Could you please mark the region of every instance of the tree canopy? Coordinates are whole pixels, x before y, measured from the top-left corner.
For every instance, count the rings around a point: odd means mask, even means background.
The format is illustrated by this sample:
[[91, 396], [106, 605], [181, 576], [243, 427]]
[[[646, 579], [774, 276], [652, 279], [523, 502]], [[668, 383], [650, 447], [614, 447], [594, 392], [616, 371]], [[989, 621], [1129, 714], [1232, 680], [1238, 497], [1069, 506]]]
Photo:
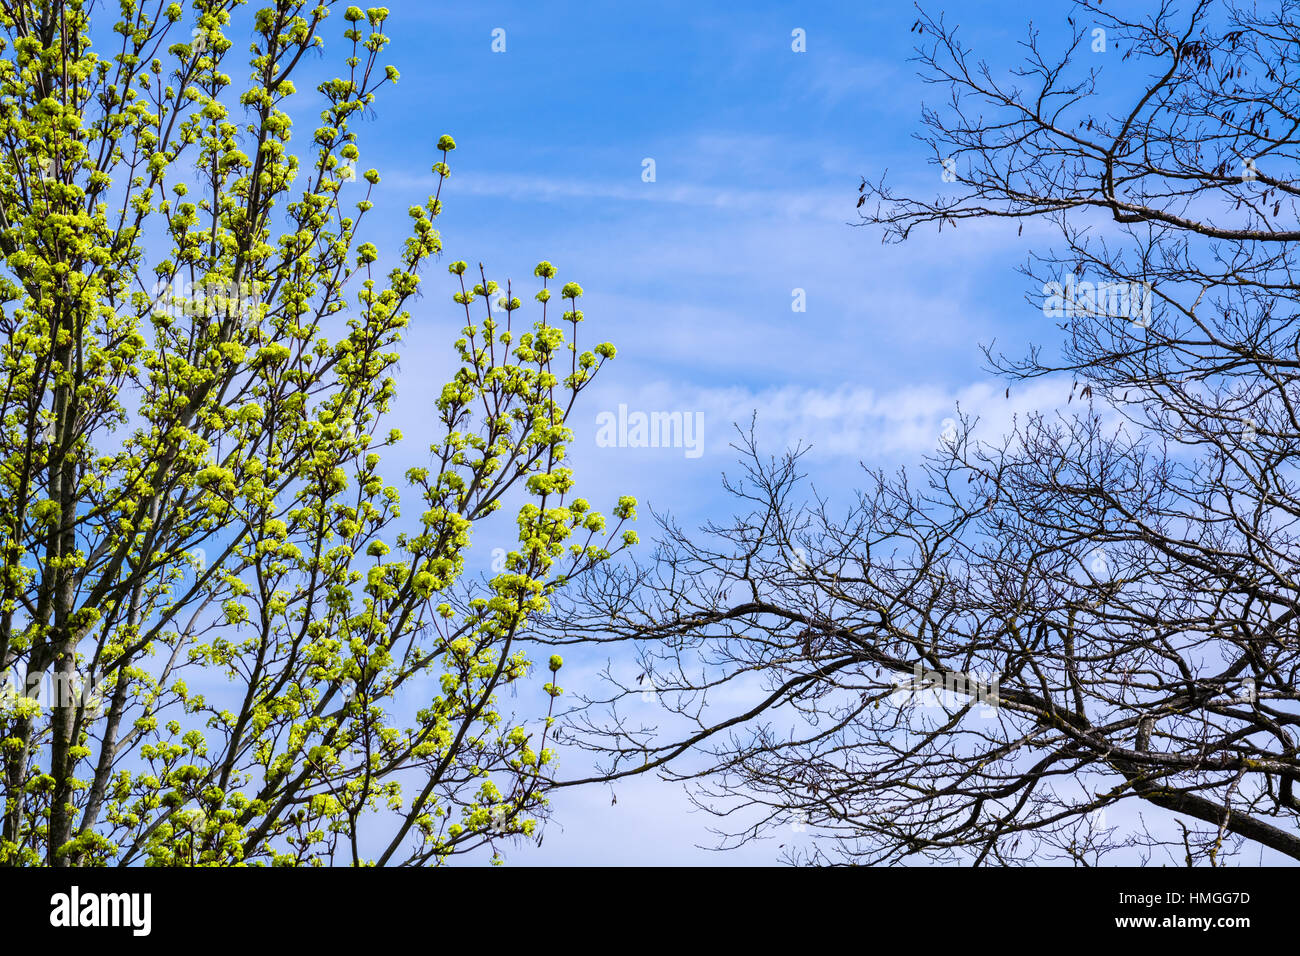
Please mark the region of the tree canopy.
[[924, 12], [914, 25], [921, 73], [943, 96], [924, 110], [920, 141], [936, 171], [933, 193], [864, 179], [858, 203], [865, 226], [899, 243], [923, 228], [1035, 224], [1026, 275], [1028, 305], [1055, 320], [1059, 337], [1020, 356], [986, 348], [988, 367], [1016, 384], [1040, 378], [1061, 383], [1062, 407], [1021, 418], [1007, 436], [979, 437], [964, 416], [919, 470], [866, 473], [864, 490], [840, 509], [810, 491], [801, 450], [769, 459], [744, 440], [744, 474], [729, 483], [738, 513], [694, 533], [666, 518], [654, 561], [604, 570], [556, 623], [557, 640], [592, 634], [638, 646], [645, 680], [674, 718], [648, 727], [621, 709], [635, 683], [590, 696], [574, 718], [575, 736], [603, 757], [608, 779], [652, 771], [695, 782], [695, 799], [721, 816], [729, 841], [756, 839], [798, 822], [812, 838], [789, 852], [817, 862], [1090, 863], [1127, 860], [1214, 864], [1248, 851], [1300, 859], [1299, 630], [1300, 285], [1296, 284], [1299, 25], [1292, 1], [1264, 7], [1226, 3], [1154, 4], [1141, 13], [1078, 2], [1061, 34], [1029, 28], [1021, 64], [991, 66], [963, 45], [954, 26]]
[[[409, 210], [409, 236], [391, 249], [367, 240], [381, 177], [361, 164], [359, 122], [399, 72], [384, 62], [388, 10], [282, 0], [246, 12], [237, 0], [99, 5], [71, 0], [6, 3], [0, 13], [0, 491], [0, 670], [9, 686], [0, 710], [0, 864], [427, 864], [507, 837], [533, 834], [544, 807], [550, 719], [544, 712], [517, 719], [498, 704], [501, 690], [526, 682], [557, 698], [558, 655], [537, 679], [521, 643], [554, 592], [634, 541], [635, 500], [621, 497], [607, 519], [578, 494], [565, 454], [574, 402], [616, 352], [610, 343], [579, 349], [582, 289], [545, 261], [536, 266], [535, 321], [523, 321], [518, 293], [463, 261], [451, 262], [455, 371], [431, 409], [428, 465], [385, 477], [382, 454], [405, 439], [390, 423], [403, 344], [424, 269], [443, 249], [436, 227], [453, 138], [437, 140], [437, 193]], [[465, 574], [472, 531], [507, 504], [515, 509], [517, 541], [498, 573], [479, 581]], [[321, 54], [338, 56], [337, 74], [315, 85], [324, 108], [311, 132], [295, 136], [290, 103]]]

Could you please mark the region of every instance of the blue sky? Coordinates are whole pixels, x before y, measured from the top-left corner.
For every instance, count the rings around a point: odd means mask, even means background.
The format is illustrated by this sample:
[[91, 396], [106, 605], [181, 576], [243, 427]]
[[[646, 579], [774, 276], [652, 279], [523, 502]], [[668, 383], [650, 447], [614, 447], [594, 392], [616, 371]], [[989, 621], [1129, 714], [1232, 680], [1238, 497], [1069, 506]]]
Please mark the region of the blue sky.
[[[486, 3], [451, 6], [399, 1], [390, 4], [391, 61], [403, 74], [398, 86], [385, 89], [360, 137], [361, 167], [377, 166], [385, 177], [369, 238], [394, 248], [405, 234], [405, 210], [433, 190], [434, 143], [445, 132], [457, 140], [440, 223], [446, 260], [483, 261], [491, 279], [516, 278], [529, 301], [532, 265], [545, 258], [585, 288], [586, 341], [613, 340], [620, 352], [576, 416], [575, 466], [583, 493], [606, 508], [623, 492], [675, 513], [687, 527], [726, 507], [718, 478], [732, 466], [732, 425], [758, 410], [760, 435], [773, 453], [796, 440], [813, 443], [809, 466], [819, 489], [844, 495], [858, 483], [859, 467], [911, 463], [933, 447], [958, 402], [996, 426], [1014, 413], [1065, 399], [1060, 383], [1048, 382], [1004, 400], [1003, 385], [982, 371], [978, 343], [999, 340], [1015, 351], [1032, 338], [1052, 335], [1051, 323], [1025, 302], [1022, 279], [1014, 272], [1041, 231], [972, 223], [954, 234], [920, 236], [903, 246], [882, 246], [877, 233], [853, 227], [858, 183], [888, 170], [894, 184], [929, 191], [943, 186], [916, 139], [922, 101], [940, 94], [917, 79], [911, 56], [916, 12], [909, 3]], [[692, 812], [679, 787], [644, 778], [607, 788], [560, 793], [543, 848], [510, 852], [509, 863], [771, 863], [779, 852], [771, 841], [718, 857], [705, 815]], [[429, 270], [407, 342], [396, 422], [414, 439], [451, 361], [450, 343], [460, 327], [450, 278], [441, 266]], [[597, 448], [594, 417], [624, 404], [630, 409], [703, 413], [704, 454], [688, 459], [681, 449]], [[1027, 26], [1021, 5], [950, 2], [945, 8], [968, 41], [995, 62], [1009, 63]], [[571, 655], [563, 684], [579, 690], [605, 660]], [[509, 528], [504, 523], [474, 542], [480, 560]], [[806, 53], [791, 50], [794, 29], [806, 31]], [[505, 30], [505, 52], [492, 52], [493, 30]], [[643, 182], [644, 160], [654, 159], [655, 182]], [[806, 312], [791, 311], [797, 289], [804, 290]], [[581, 755], [562, 754], [566, 767], [581, 769]]]

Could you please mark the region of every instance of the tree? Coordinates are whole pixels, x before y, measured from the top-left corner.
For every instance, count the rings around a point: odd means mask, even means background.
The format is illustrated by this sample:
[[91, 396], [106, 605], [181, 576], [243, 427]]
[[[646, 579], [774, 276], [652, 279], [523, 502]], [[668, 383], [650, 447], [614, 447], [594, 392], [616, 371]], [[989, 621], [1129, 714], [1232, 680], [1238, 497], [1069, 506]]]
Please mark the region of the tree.
[[[1300, 859], [1298, 727], [1300, 448], [1300, 287], [1295, 280], [1300, 27], [1292, 1], [1272, 9], [1202, 2], [1181, 13], [1165, 3], [1140, 16], [1076, 3], [1061, 55], [1031, 28], [1024, 64], [1004, 74], [976, 60], [941, 18], [920, 18], [922, 75], [947, 93], [944, 107], [925, 110], [923, 142], [947, 181], [937, 199], [900, 195], [882, 180], [859, 189], [864, 223], [901, 242], [921, 226], [1004, 219], [1045, 223], [1061, 246], [1037, 250], [1025, 267], [1031, 304], [1057, 319], [1061, 340], [1014, 359], [986, 347], [988, 365], [1014, 383], [1040, 377], [1062, 382], [1063, 407], [1023, 419], [1001, 440], [977, 439], [965, 417], [917, 473], [874, 474], [843, 515], [803, 489], [802, 449], [767, 460], [745, 439], [745, 477], [727, 485], [743, 506], [736, 518], [691, 535], [668, 520], [652, 566], [603, 572], [555, 629], [574, 638], [601, 632], [640, 644], [644, 674], [674, 718], [664, 731], [635, 723], [620, 704], [637, 686], [618, 685], [574, 715], [575, 735], [604, 756], [608, 778], [653, 770], [695, 783], [700, 804], [734, 820], [730, 840], [751, 840], [798, 819], [814, 837], [788, 853], [809, 861], [894, 862], [916, 857], [973, 864], [1147, 859], [1217, 864], [1246, 849]], [[729, 710], [712, 701], [740, 698], [748, 703]]]
[[[179, 4], [123, 2], [112, 29], [82, 1], [8, 3], [0, 14], [0, 323], [0, 477], [7, 506], [0, 515], [0, 670], [9, 692], [0, 715], [3, 807], [0, 861], [9, 865], [431, 863], [512, 835], [532, 835], [544, 810], [549, 718], [517, 723], [496, 704], [503, 687], [535, 686], [520, 642], [555, 590], [632, 541], [633, 499], [619, 500], [612, 528], [578, 496], [565, 458], [570, 410], [615, 348], [577, 351], [579, 285], [562, 286], [560, 323], [548, 312], [554, 266], [538, 264], [540, 318], [529, 328], [514, 318], [521, 300], [460, 260], [449, 267], [465, 326], [455, 345], [457, 369], [437, 400], [429, 466], [409, 469], [400, 488], [383, 477], [380, 453], [403, 439], [383, 426], [396, 393], [399, 349], [423, 266], [443, 248], [435, 227], [453, 139], [441, 137], [437, 195], [409, 209], [410, 235], [382, 269], [380, 249], [363, 238], [380, 175], [360, 169], [356, 124], [397, 70], [382, 64], [387, 10], [350, 7], [342, 14], [343, 70], [316, 87], [326, 105], [305, 149], [296, 154], [288, 106], [339, 5], [278, 1], [236, 21], [237, 0], [195, 0], [190, 22]], [[518, 544], [492, 579], [473, 583], [464, 574], [472, 529], [508, 502], [517, 501]], [[251, 35], [248, 82], [240, 87], [225, 72], [238, 32]], [[556, 656], [538, 699], [559, 696]]]

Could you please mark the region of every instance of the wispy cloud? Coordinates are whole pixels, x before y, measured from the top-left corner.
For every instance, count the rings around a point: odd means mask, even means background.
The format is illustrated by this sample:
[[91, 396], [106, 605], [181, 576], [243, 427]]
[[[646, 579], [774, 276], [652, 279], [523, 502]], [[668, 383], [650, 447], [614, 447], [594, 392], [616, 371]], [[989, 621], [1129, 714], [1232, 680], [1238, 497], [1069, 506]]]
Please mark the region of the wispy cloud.
[[[805, 219], [812, 217], [841, 223], [850, 218], [853, 207], [851, 193], [842, 189], [746, 189], [687, 182], [640, 182], [631, 176], [624, 182], [510, 173], [467, 173], [457, 178], [455, 188], [459, 193], [482, 197], [494, 197], [526, 202], [553, 202], [568, 200], [668, 204]], [[434, 177], [398, 173], [388, 177], [390, 184], [404, 188], [436, 188]]]
[[[705, 387], [656, 382], [634, 389], [607, 389], [601, 397], [607, 405], [615, 399], [630, 409], [703, 412], [705, 425], [705, 450], [709, 455], [728, 456], [737, 434], [734, 426], [748, 427], [753, 419], [758, 437], [770, 452], [803, 444], [814, 458], [873, 461], [911, 461], [939, 447], [942, 433], [959, 413], [978, 420], [976, 436], [993, 441], [1011, 429], [1016, 419], [1035, 412], [1050, 412], [1067, 404], [1069, 383], [1049, 377], [1009, 391], [998, 381], [980, 381], [958, 388], [922, 384], [883, 391], [854, 384], [819, 389], [791, 385], [754, 390], [736, 387]], [[588, 406], [599, 411], [600, 400], [593, 400]]]

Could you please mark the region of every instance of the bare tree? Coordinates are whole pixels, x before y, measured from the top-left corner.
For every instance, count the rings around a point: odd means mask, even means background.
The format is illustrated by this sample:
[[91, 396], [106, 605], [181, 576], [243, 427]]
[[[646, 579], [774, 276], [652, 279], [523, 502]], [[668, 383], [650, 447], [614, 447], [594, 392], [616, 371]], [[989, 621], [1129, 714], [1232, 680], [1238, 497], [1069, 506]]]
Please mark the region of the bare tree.
[[[1292, 1], [1261, 8], [1204, 2], [1130, 17], [1089, 2], [1073, 5], [1063, 54], [1031, 28], [1023, 64], [1005, 74], [974, 58], [940, 16], [919, 18], [921, 71], [948, 96], [942, 109], [925, 109], [922, 141], [946, 175], [940, 198], [901, 196], [883, 181], [861, 185], [862, 222], [901, 242], [919, 227], [1007, 217], [1057, 227], [1024, 267], [1030, 303], [1056, 319], [1061, 338], [1015, 358], [986, 347], [989, 366], [1014, 382], [1057, 375], [1071, 395], [1066, 407], [1022, 419], [996, 444], [976, 439], [964, 417], [917, 473], [873, 474], [844, 514], [805, 488], [800, 449], [771, 460], [744, 438], [745, 476], [726, 486], [741, 504], [736, 518], [687, 534], [668, 518], [653, 564], [611, 570], [553, 622], [558, 641], [595, 635], [638, 644], [645, 673], [571, 716], [570, 738], [603, 754], [604, 780], [647, 771], [692, 781], [695, 800], [727, 819], [725, 846], [802, 820], [815, 840], [786, 853], [809, 861], [1018, 863], [1056, 858], [1083, 864], [1131, 859], [1218, 864], [1247, 849], [1300, 859], [1298, 635], [1300, 320], [1295, 272], [1300, 114], [1300, 19]], [[635, 723], [625, 701], [648, 685], [671, 715], [652, 727]]]

